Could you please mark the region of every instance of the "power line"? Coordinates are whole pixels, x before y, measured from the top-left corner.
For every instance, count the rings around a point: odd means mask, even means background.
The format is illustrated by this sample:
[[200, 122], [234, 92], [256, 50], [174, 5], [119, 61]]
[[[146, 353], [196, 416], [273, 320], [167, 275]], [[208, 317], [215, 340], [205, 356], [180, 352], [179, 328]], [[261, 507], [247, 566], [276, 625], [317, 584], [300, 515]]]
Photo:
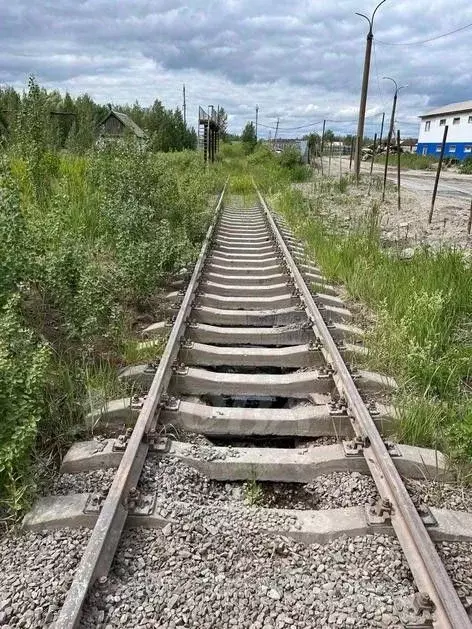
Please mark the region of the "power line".
[[472, 27], [472, 23], [466, 25], [446, 33], [424, 40], [408, 42], [387, 42], [377, 39], [376, 42], [383, 45], [396, 46], [408, 46], [419, 45], [435, 41], [448, 36], [467, 29]]
[[[323, 120], [315, 122], [306, 124], [307, 125], [302, 125], [295, 127], [287, 127], [287, 128], [279, 126], [279, 130], [284, 131], [289, 131], [301, 129], [306, 128], [313, 126], [315, 126], [322, 123], [324, 121], [321, 121]], [[259, 126], [261, 126], [265, 128], [273, 129], [277, 128], [275, 126], [267, 125], [260, 123], [259, 122]]]
[[[322, 124], [323, 120], [318, 121], [294, 127], [278, 127], [278, 131], [292, 131], [306, 128]], [[346, 124], [353, 123], [357, 122], [357, 118], [349, 120], [341, 119], [326, 119], [325, 118], [326, 122], [335, 123]], [[276, 129], [276, 126], [272, 125], [267, 125], [259, 122], [259, 126], [269, 129]], [[366, 117], [366, 119], [372, 119], [378, 117], [383, 114], [379, 112], [379, 113], [371, 115]]]

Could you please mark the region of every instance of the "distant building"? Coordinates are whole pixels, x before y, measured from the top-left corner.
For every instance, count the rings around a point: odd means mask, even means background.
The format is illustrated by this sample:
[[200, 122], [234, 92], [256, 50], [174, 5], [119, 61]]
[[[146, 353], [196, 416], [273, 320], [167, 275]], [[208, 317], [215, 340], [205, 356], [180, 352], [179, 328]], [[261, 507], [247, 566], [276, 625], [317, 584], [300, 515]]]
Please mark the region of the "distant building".
[[147, 139], [147, 135], [127, 114], [114, 110], [109, 105], [109, 110], [106, 116], [98, 125], [98, 133], [101, 139], [117, 139], [124, 138], [128, 135], [134, 136], [140, 141], [144, 141]]
[[472, 157], [472, 100], [456, 103], [432, 110], [420, 116], [421, 122], [417, 150], [418, 155], [435, 155], [439, 157], [445, 126], [449, 126], [444, 156], [460, 159]]
[[308, 144], [307, 140], [291, 139], [277, 139], [273, 144], [274, 151], [278, 153], [282, 152], [284, 149], [289, 147], [296, 148], [300, 153], [303, 163], [308, 163]]
[[405, 140], [401, 141], [400, 145], [402, 149], [403, 152], [413, 153], [417, 152], [416, 151], [418, 143], [418, 139], [414, 138], [406, 138]]

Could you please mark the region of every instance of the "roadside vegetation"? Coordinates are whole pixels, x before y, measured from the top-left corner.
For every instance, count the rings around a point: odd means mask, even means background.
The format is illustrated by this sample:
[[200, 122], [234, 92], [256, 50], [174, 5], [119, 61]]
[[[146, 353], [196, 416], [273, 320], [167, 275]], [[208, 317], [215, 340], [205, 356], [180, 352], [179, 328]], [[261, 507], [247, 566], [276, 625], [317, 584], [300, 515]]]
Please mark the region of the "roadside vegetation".
[[459, 171], [462, 174], [472, 174], [472, 157], [469, 157], [462, 161], [460, 166]]
[[[400, 165], [401, 169], [421, 170], [436, 170], [439, 162], [439, 157], [431, 155], [422, 155], [414, 153], [402, 152], [400, 158]], [[458, 168], [459, 173], [464, 174], [472, 174], [472, 158], [467, 158], [461, 161], [456, 158], [445, 157], [443, 161], [443, 168], [454, 167]], [[389, 158], [389, 167], [396, 167], [397, 163], [397, 153], [390, 153]], [[384, 165], [386, 158], [385, 154], [375, 156], [375, 163]]]
[[167, 276], [195, 259], [211, 217], [210, 201], [224, 183], [219, 168], [204, 170], [201, 156], [193, 151], [158, 153], [135, 146], [132, 142], [83, 152], [59, 151], [51, 141], [51, 122], [43, 102], [47, 94], [31, 81], [0, 161], [0, 517], [20, 511], [32, 496], [45, 454], [58, 461], [65, 447], [84, 429], [84, 416], [89, 407], [117, 393], [116, 371], [132, 352], [133, 327], [142, 317], [154, 317], [160, 306], [158, 296]]
[[[400, 156], [400, 165], [401, 169], [428, 170], [435, 170], [439, 160], [435, 156], [429, 155], [418, 155], [415, 153], [402, 152]], [[390, 153], [389, 158], [389, 167], [396, 167], [397, 163], [397, 153]], [[381, 164], [385, 165], [386, 155], [382, 154], [375, 157], [375, 163]]]
[[472, 462], [472, 275], [470, 264], [461, 252], [448, 247], [435, 252], [427, 248], [417, 249], [412, 259], [401, 259], [400, 250], [382, 248], [378, 220], [379, 206], [373, 201], [372, 211], [348, 230], [333, 220], [328, 221], [321, 210], [327, 194], [331, 203], [348, 204], [350, 183], [346, 180], [341, 182], [321, 182], [317, 193], [307, 201], [300, 191], [286, 188], [273, 197], [273, 206], [283, 213], [300, 237], [307, 242], [310, 252], [330, 281], [343, 283], [352, 299], [367, 307], [371, 324], [366, 342], [370, 352], [368, 361], [369, 367], [394, 376], [401, 386], [395, 400], [400, 412], [398, 435], [399, 441], [441, 449], [458, 462]]

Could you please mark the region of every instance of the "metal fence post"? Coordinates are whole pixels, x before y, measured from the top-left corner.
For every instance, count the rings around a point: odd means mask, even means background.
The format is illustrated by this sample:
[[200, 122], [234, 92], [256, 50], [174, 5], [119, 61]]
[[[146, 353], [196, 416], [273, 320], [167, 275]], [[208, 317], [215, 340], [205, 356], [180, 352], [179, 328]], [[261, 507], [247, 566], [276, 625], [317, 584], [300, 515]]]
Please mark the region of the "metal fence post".
[[377, 133], [375, 133], [374, 138], [373, 152], [372, 157], [370, 169], [370, 175], [368, 191], [368, 195], [370, 195], [371, 191], [372, 180], [373, 172], [373, 167], [375, 158], [376, 148], [377, 137]]
[[448, 131], [448, 125], [446, 125], [444, 131], [443, 139], [441, 149], [440, 157], [436, 175], [432, 199], [431, 207], [428, 219], [428, 224], [431, 224], [433, 215], [438, 186], [443, 160]]
[[398, 210], [401, 211], [401, 194], [400, 190], [401, 180], [401, 173], [400, 175], [401, 167], [401, 157], [400, 136], [400, 132], [401, 131], [397, 130], [397, 194]]

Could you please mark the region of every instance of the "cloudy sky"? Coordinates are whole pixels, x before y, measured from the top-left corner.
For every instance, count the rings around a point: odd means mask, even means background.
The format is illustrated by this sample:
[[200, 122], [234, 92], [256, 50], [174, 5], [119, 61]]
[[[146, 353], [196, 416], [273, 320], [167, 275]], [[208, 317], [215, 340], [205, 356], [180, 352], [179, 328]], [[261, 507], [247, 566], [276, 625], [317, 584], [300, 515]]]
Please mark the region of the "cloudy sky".
[[[223, 105], [229, 115], [230, 131], [239, 132], [246, 121], [255, 117], [255, 105], [259, 105], [260, 132], [267, 135], [280, 117], [280, 135], [290, 137], [321, 128], [320, 120], [329, 119], [328, 126], [338, 132], [353, 133], [358, 107], [367, 23], [354, 12], [370, 14], [377, 4], [375, 0], [226, 0], [215, 1], [139, 0], [0, 0], [0, 83], [23, 89], [28, 74], [33, 73], [42, 85], [77, 95], [85, 91], [99, 101], [119, 104], [136, 100], [148, 106], [157, 97], [169, 108], [182, 105], [182, 83], [186, 85], [189, 122], [196, 121], [198, 105]], [[417, 115], [434, 106], [472, 99], [471, 28], [426, 44], [415, 43], [472, 23], [472, 4], [470, 0], [386, 0], [376, 15], [366, 127], [368, 134], [379, 129], [382, 111], [390, 112], [393, 84], [381, 78], [387, 74], [408, 87], [400, 92], [397, 119], [402, 135], [417, 135]]]

